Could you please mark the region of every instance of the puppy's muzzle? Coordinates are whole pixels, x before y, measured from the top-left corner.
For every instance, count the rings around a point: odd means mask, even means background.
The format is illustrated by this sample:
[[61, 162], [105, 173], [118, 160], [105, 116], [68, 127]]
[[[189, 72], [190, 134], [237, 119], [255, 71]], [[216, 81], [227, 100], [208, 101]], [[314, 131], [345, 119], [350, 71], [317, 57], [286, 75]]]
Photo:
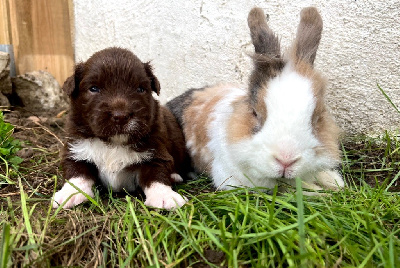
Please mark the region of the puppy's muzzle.
[[127, 123], [127, 122], [133, 115], [133, 113], [131, 112], [126, 111], [122, 110], [116, 110], [111, 112], [111, 120], [116, 123], [119, 124], [123, 124]]
[[110, 112], [109, 117], [110, 115], [110, 119], [113, 123], [121, 125], [126, 124], [133, 115], [133, 113], [130, 108], [126, 100], [127, 99], [125, 99], [121, 97], [116, 97], [118, 98], [113, 99], [109, 106]]

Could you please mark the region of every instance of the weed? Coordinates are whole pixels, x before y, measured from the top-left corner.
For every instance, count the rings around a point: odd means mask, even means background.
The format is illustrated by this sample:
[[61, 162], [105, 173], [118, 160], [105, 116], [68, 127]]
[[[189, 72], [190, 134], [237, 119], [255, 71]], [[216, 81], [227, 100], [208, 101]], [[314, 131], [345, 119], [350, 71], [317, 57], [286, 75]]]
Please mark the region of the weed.
[[0, 161], [1, 159], [0, 166], [0, 170], [2, 171], [0, 174], [0, 184], [7, 183], [15, 183], [10, 180], [10, 174], [12, 174], [13, 169], [17, 170], [19, 165], [23, 160], [15, 154], [21, 149], [21, 142], [18, 140], [13, 138], [12, 135], [14, 131], [14, 127], [10, 124], [4, 121], [3, 113], [0, 110]]

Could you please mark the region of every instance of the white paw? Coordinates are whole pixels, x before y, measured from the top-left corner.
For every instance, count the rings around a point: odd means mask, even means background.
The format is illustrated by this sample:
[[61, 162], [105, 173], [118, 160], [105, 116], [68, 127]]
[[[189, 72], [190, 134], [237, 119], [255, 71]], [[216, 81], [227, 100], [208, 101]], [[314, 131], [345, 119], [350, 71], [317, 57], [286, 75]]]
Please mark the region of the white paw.
[[322, 171], [317, 174], [317, 181], [323, 188], [334, 189], [332, 190], [337, 190], [343, 187], [344, 187], [344, 182], [342, 177], [337, 171], [333, 170], [329, 170], [325, 171]]
[[175, 182], [183, 182], [183, 178], [178, 174], [176, 173], [172, 173], [171, 175], [171, 179]]
[[148, 206], [159, 208], [169, 209], [170, 210], [179, 207], [183, 206], [187, 201], [187, 199], [183, 197], [179, 194], [177, 192], [173, 191], [171, 187], [161, 183], [155, 182], [150, 185], [150, 187], [143, 189], [146, 196], [146, 200], [144, 204]]
[[[62, 189], [55, 193], [53, 200], [53, 208], [57, 208], [66, 200], [71, 196], [71, 198], [64, 204], [63, 209], [71, 208], [83, 202], [87, 201], [87, 198], [83, 194], [76, 190], [73, 186], [66, 182], [62, 188]], [[80, 177], [74, 177], [68, 181], [73, 184], [84, 192], [91, 197], [95, 197], [94, 196], [92, 189], [94, 182], [93, 180], [87, 179]]]

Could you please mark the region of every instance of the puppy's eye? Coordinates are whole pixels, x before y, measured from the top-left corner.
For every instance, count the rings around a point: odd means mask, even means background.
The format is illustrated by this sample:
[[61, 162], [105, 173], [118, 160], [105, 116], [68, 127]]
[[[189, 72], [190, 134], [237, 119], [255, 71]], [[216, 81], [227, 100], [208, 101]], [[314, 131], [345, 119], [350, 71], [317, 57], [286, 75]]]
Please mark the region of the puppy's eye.
[[145, 89], [141, 87], [138, 87], [136, 91], [139, 93], [144, 93], [145, 91]]
[[89, 91], [93, 93], [97, 93], [101, 91], [100, 90], [98, 87], [94, 86], [93, 86], [91, 87], [90, 87]]

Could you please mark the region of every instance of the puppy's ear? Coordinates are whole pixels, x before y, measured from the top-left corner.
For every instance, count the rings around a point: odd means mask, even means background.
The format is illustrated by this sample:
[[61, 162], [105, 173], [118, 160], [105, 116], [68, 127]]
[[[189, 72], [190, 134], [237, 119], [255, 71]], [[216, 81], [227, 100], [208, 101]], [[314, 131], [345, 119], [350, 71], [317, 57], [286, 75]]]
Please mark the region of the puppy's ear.
[[152, 67], [150, 63], [151, 62], [146, 62], [148, 63], [144, 63], [145, 70], [147, 75], [149, 78], [151, 82], [151, 86], [153, 91], [157, 93], [158, 96], [160, 93], [160, 84], [158, 80], [155, 76], [152, 71]]
[[78, 91], [80, 82], [82, 78], [83, 69], [84, 65], [83, 63], [80, 63], [75, 66], [74, 74], [67, 78], [62, 87], [63, 91], [70, 97], [72, 97], [76, 95]]

